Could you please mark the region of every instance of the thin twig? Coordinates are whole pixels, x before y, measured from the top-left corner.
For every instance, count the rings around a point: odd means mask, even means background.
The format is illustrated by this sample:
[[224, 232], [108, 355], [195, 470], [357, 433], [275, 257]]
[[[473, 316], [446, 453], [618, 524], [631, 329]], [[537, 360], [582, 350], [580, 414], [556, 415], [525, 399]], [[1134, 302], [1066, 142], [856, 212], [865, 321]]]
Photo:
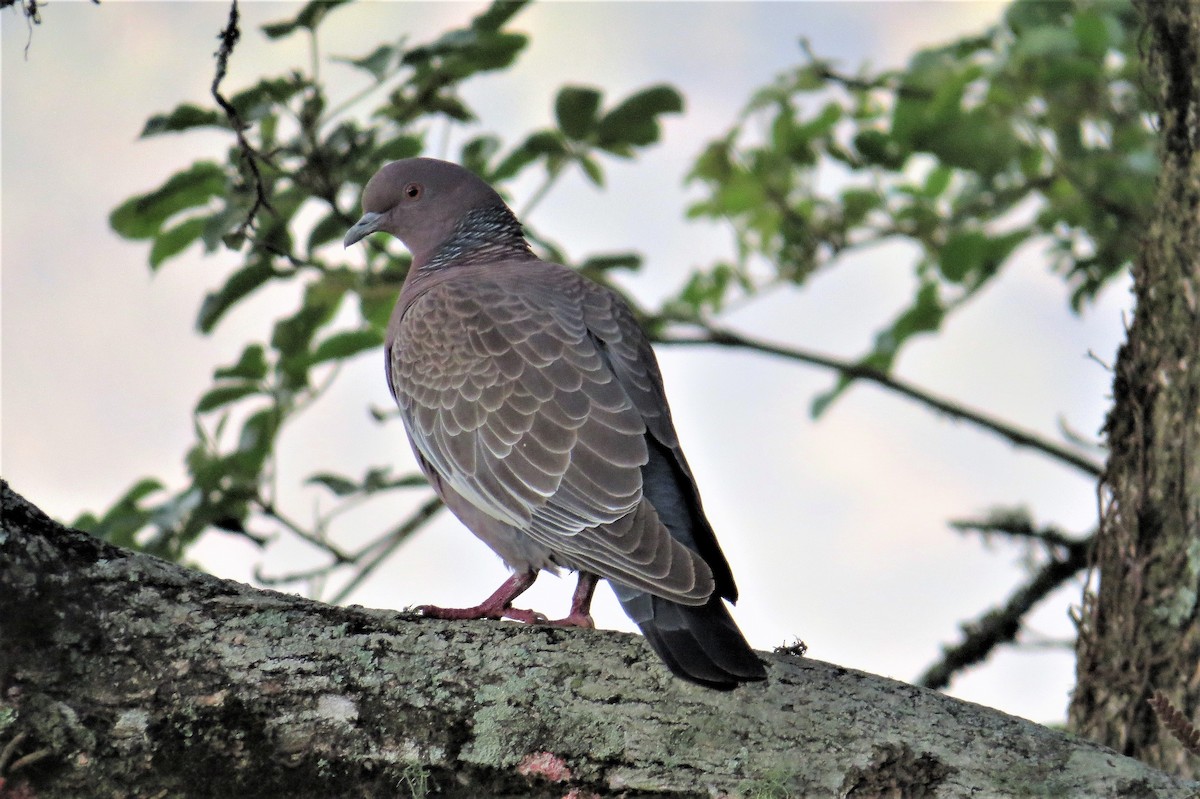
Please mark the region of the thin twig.
[[243, 235], [252, 225], [259, 211], [265, 209], [273, 212], [257, 162], [263, 159], [262, 155], [256, 151], [245, 136], [245, 125], [236, 109], [223, 95], [220, 90], [220, 85], [226, 75], [228, 60], [241, 35], [238, 25], [239, 19], [237, 0], [232, 0], [227, 25], [219, 34], [220, 46], [216, 53], [217, 67], [211, 87], [211, 94], [219, 106], [223, 109], [236, 136], [242, 156], [246, 163], [254, 181], [255, 201], [237, 231], [237, 235]]
[[1091, 539], [1085, 541], [1071, 542], [1063, 558], [1055, 557], [1039, 569], [1027, 583], [1016, 590], [1002, 607], [991, 610], [974, 622], [963, 625], [965, 637], [958, 645], [945, 649], [940, 660], [928, 669], [918, 680], [919, 685], [937, 690], [947, 687], [954, 675], [987, 658], [995, 648], [1015, 640], [1025, 614], [1044, 598], [1086, 568]]
[[307, 581], [320, 577], [327, 576], [339, 567], [344, 566], [345, 562], [335, 560], [320, 566], [309, 569], [272, 576], [268, 576], [262, 569], [261, 564], [256, 565], [253, 570], [253, 576], [256, 583], [268, 587], [272, 587]]
[[699, 326], [703, 332], [696, 336], [662, 335], [655, 338], [657, 343], [673, 345], [715, 345], [748, 349], [834, 370], [851, 379], [863, 379], [878, 384], [956, 419], [966, 421], [998, 434], [1017, 446], [1028, 447], [1074, 467], [1093, 477], [1100, 477], [1103, 472], [1102, 465], [1082, 455], [1030, 432], [948, 399], [941, 397], [873, 367], [801, 349], [772, 343], [695, 321], [688, 321], [693, 325]]
[[1086, 544], [1089, 539], [1073, 539], [1054, 527], [1038, 528], [1026, 520], [1020, 520], [1015, 519], [986, 519], [978, 520], [966, 519], [950, 520], [949, 525], [961, 531], [973, 531], [983, 534], [999, 533], [1014, 538], [1028, 538], [1058, 548], [1065, 549]]
[[330, 554], [335, 560], [334, 565], [350, 563], [355, 560], [355, 556], [346, 553], [326, 540], [322, 535], [310, 532], [294, 521], [284, 515], [270, 503], [260, 502], [261, 511], [266, 515], [284, 526], [295, 535], [313, 546]]
[[519, 219], [523, 219], [532, 214], [533, 211], [547, 195], [550, 190], [560, 178], [564, 171], [562, 168], [548, 170], [546, 179], [542, 183], [527, 200], [520, 210], [517, 215]]
[[884, 91], [893, 92], [897, 97], [909, 99], [930, 99], [934, 96], [932, 92], [906, 85], [897, 81], [897, 74], [886, 72], [870, 80], [849, 76], [834, 70], [829, 66], [829, 62], [816, 56], [807, 38], [802, 38], [800, 42], [801, 50], [818, 72], [818, 76], [825, 81], [839, 84], [850, 91]]

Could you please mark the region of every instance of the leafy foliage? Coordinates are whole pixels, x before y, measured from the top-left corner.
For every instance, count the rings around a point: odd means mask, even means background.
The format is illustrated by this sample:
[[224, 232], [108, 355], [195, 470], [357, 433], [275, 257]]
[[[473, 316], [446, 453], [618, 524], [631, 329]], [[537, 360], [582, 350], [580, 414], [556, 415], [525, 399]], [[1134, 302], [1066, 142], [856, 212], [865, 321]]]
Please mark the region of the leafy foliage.
[[[709, 195], [690, 209], [691, 216], [729, 220], [737, 232], [738, 263], [717, 265], [693, 276], [670, 309], [687, 318], [718, 311], [738, 292], [752, 294], [777, 283], [800, 285], [817, 270], [833, 268], [849, 252], [895, 240], [915, 244], [916, 290], [909, 307], [882, 328], [860, 363], [887, 373], [904, 345], [916, 335], [938, 331], [948, 316], [991, 283], [1019, 247], [1038, 243], [1069, 286], [1071, 306], [1078, 310], [1130, 265], [1150, 201], [1157, 165], [1148, 101], [1139, 87], [1134, 12], [1124, 1], [1052, 2], [1021, 0], [1010, 7], [1001, 24], [980, 36], [921, 51], [901, 71], [844, 75], [809, 52], [803, 64], [755, 94], [736, 126], [705, 150], [690, 178], [706, 187]], [[852, 381], [843, 375], [833, 389], [814, 400], [813, 413], [820, 414]], [[837, 177], [817, 183], [818, 170]], [[749, 133], [766, 129], [762, 142]]]

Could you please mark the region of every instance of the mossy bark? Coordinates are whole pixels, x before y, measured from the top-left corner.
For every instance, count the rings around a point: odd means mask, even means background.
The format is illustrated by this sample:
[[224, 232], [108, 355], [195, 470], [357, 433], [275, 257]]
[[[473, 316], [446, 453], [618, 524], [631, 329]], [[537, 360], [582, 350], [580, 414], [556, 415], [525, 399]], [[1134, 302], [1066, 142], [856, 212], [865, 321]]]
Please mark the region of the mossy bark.
[[929, 796], [934, 797], [1179, 797], [1200, 789], [1097, 745], [921, 688], [790, 655], [767, 655], [770, 682], [723, 694], [671, 678], [637, 636], [495, 622], [447, 622], [358, 607], [340, 608], [230, 582], [115, 547], [57, 525], [0, 482], [0, 751], [11, 750], [0, 771], [0, 795], [51, 797], [290, 796], [633, 797]]
[[1071, 727], [1079, 733], [1165, 770], [1190, 777], [1200, 774], [1200, 758], [1189, 754], [1156, 717], [1148, 701], [1159, 690], [1189, 719], [1200, 719], [1200, 169], [1200, 4], [1193, 0], [1143, 0], [1139, 4], [1145, 24], [1146, 91], [1157, 92], [1161, 131], [1160, 174], [1155, 209], [1133, 272], [1136, 304], [1133, 320], [1115, 366], [1112, 409], [1105, 425], [1110, 455], [1101, 488], [1102, 513], [1095, 557], [1098, 584], [1083, 607], [1078, 644], [1078, 679], [1070, 711]]

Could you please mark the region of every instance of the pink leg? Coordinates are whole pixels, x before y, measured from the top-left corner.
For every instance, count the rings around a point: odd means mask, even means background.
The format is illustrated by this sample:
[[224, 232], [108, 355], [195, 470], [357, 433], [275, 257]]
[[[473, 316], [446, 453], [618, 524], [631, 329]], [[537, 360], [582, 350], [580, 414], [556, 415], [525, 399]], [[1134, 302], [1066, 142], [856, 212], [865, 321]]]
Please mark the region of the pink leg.
[[599, 579], [596, 575], [581, 571], [576, 589], [573, 595], [569, 616], [546, 623], [557, 626], [574, 626], [588, 628], [594, 628], [594, 622], [590, 614], [590, 605]]
[[417, 606], [416, 610], [426, 617], [453, 620], [492, 619], [509, 618], [527, 623], [546, 623], [546, 616], [531, 610], [516, 609], [511, 607], [512, 601], [529, 588], [536, 580], [537, 572], [530, 571], [512, 575], [489, 597], [479, 605], [467, 608], [446, 608], [430, 605]]

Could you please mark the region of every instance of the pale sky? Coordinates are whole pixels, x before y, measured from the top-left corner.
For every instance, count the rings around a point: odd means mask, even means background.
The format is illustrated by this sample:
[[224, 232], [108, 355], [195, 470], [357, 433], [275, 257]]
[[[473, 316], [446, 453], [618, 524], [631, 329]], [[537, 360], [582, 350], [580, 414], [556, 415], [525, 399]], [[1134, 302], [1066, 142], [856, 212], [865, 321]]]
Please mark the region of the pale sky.
[[[106, 507], [137, 478], [154, 474], [182, 486], [182, 457], [192, 438], [190, 411], [216, 365], [233, 362], [245, 341], [269, 335], [270, 320], [294, 307], [291, 289], [271, 290], [231, 314], [210, 338], [193, 333], [198, 303], [237, 263], [229, 254], [205, 258], [195, 249], [151, 276], [145, 244], [122, 241], [106, 225], [111, 209], [200, 157], [221, 157], [230, 140], [216, 132], [135, 140], [146, 118], [185, 101], [207, 104], [217, 35], [228, 14], [224, 2], [85, 4], [59, 1], [41, 7], [43, 24], [30, 34], [18, 13], [0, 13], [2, 392], [0, 471], [15, 489], [59, 519]], [[1096, 499], [1091, 480], [872, 386], [856, 386], [816, 424], [806, 415], [811, 398], [832, 383], [832, 374], [759, 356], [691, 348], [659, 350], [679, 434], [743, 596], [733, 612], [752, 644], [763, 649], [803, 638], [811, 657], [911, 681], [958, 635], [958, 625], [1005, 599], [1023, 575], [1017, 550], [958, 535], [945, 522], [1003, 504], [1027, 504], [1038, 520], [1082, 533], [1095, 525]], [[463, 92], [482, 122], [451, 134], [450, 156], [469, 135], [489, 129], [514, 145], [525, 131], [550, 123], [555, 90], [566, 82], [600, 86], [610, 100], [652, 83], [671, 82], [686, 95], [686, 114], [665, 119], [663, 141], [634, 162], [607, 160], [608, 187], [597, 192], [576, 175], [563, 180], [528, 220], [575, 255], [634, 249], [646, 255], [644, 273], [621, 280], [643, 302], [652, 303], [680, 285], [690, 269], [732, 255], [731, 235], [720, 225], [684, 221], [684, 208], [699, 195], [682, 180], [705, 143], [727, 131], [751, 92], [798, 62], [800, 37], [851, 72], [862, 62], [898, 67], [916, 48], [980, 30], [999, 16], [1001, 5], [989, 2], [711, 3], [552, 3], [526, 8], [512, 25], [533, 38], [515, 69], [474, 79]], [[1128, 290], [1112, 287], [1080, 318], [1068, 313], [1064, 285], [1030, 252], [935, 336], [910, 346], [898, 361], [899, 376], [1057, 440], [1059, 418], [1089, 437], [1099, 429], [1108, 404], [1110, 376], [1088, 353], [1111, 364], [1120, 340]], [[889, 247], [740, 310], [721, 322], [782, 342], [852, 358], [866, 350], [874, 333], [904, 305], [912, 285], [911, 253]], [[413, 468], [399, 423], [380, 428], [366, 419], [365, 406], [390, 404], [377, 351], [356, 357], [321, 404], [284, 435], [278, 458], [281, 487], [321, 469], [360, 475], [369, 464]], [[475, 604], [493, 590], [507, 573], [487, 548], [446, 515], [401, 549], [350, 601], [374, 607]], [[954, 683], [951, 694], [1040, 721], [1062, 720], [1073, 676], [1073, 657], [1060, 650], [1008, 648]], [[356, 56], [404, 35], [415, 44], [469, 20], [484, 4], [375, 2], [338, 9], [321, 29], [324, 54]], [[269, 43], [256, 26], [292, 17], [299, 4], [248, 2], [226, 86], [235, 91], [261, 74], [308, 62], [304, 37]], [[256, 563], [278, 574], [313, 563], [314, 552], [284, 539], [263, 552], [217, 531], [191, 553], [217, 575], [248, 581]], [[1067, 610], [1080, 597], [1077, 585], [1047, 601], [1031, 618], [1030, 640], [1071, 638]], [[339, 534], [354, 541], [397, 522], [411, 503], [399, 497], [351, 517]], [[527, 602], [552, 616], [565, 611], [574, 580], [545, 576]], [[633, 629], [605, 588], [595, 604], [600, 626]], [[305, 518], [323, 493], [292, 488], [281, 495], [290, 514]], [[360, 86], [352, 72], [325, 65], [333, 95], [347, 96]], [[513, 187], [517, 208], [536, 187], [532, 178]]]

